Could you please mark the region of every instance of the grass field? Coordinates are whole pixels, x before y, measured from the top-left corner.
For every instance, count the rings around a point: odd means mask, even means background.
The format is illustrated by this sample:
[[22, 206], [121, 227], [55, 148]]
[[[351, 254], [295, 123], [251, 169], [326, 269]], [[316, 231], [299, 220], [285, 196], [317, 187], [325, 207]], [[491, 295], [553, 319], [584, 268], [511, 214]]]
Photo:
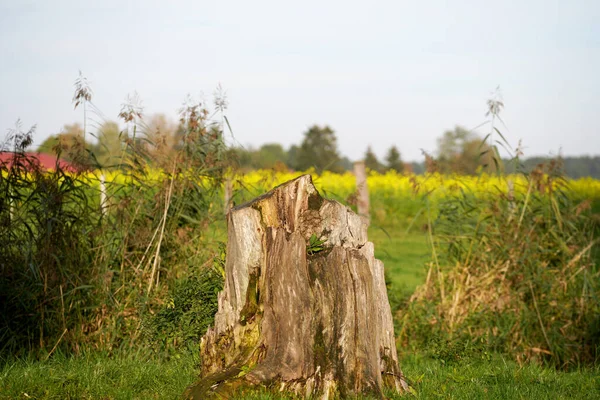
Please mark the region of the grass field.
[[[198, 358], [189, 352], [169, 359], [152, 357], [142, 354], [119, 354], [111, 356], [104, 353], [94, 353], [75, 357], [56, 355], [45, 361], [31, 361], [23, 360], [3, 364], [0, 368], [0, 399], [177, 399], [196, 377]], [[600, 372], [598, 368], [567, 372], [558, 372], [553, 369], [532, 365], [521, 366], [496, 354], [484, 354], [472, 355], [459, 361], [448, 361], [436, 358], [425, 351], [406, 355], [400, 361], [403, 370], [414, 388], [413, 396], [419, 399], [600, 399]], [[272, 399], [285, 398], [265, 390], [256, 393], [241, 395], [240, 399]]]
[[[76, 356], [65, 356], [58, 350], [46, 359], [25, 358], [0, 360], [0, 399], [171, 399], [180, 398], [183, 390], [197, 378], [199, 364], [198, 353], [195, 349], [169, 353], [141, 346], [134, 350], [118, 347], [110, 351], [84, 351]], [[488, 353], [480, 349], [448, 348], [442, 345], [416, 349], [399, 348], [400, 366], [412, 385], [414, 398], [499, 399], [600, 398], [600, 368], [593, 367], [564, 371], [533, 364], [519, 365], [502, 354]], [[401, 307], [419, 284], [424, 283], [432, 252], [428, 237], [424, 208], [459, 187], [469, 189], [481, 184], [473, 178], [444, 178], [447, 193], [440, 189], [427, 199], [422, 194], [440, 182], [441, 177], [423, 178], [413, 181], [408, 177], [375, 174], [369, 178], [372, 202], [372, 224], [369, 229], [369, 238], [375, 245], [375, 255], [384, 262], [389, 286], [389, 298], [396, 317], [402, 314]], [[328, 196], [345, 202], [354, 189], [353, 177], [349, 175], [341, 177], [325, 174], [314, 182]], [[246, 177], [244, 184], [253, 190], [241, 191], [236, 199], [237, 204], [257, 195], [290, 176], [257, 174]], [[194, 237], [200, 247], [215, 248], [226, 239], [225, 222], [221, 219], [198, 231], [200, 236]], [[577, 193], [595, 200], [591, 207], [599, 205], [600, 183], [595, 181], [578, 180]], [[265, 390], [256, 393], [240, 395], [240, 399], [276, 399], [281, 397], [276, 393]], [[222, 205], [210, 203], [210, 207], [222, 209]], [[494, 180], [487, 180], [486, 186], [495, 185]]]
[[431, 254], [431, 250], [425, 234], [420, 232], [413, 232], [409, 233], [401, 232], [393, 232], [392, 236], [387, 231], [380, 228], [371, 226], [369, 229], [369, 238], [375, 245], [375, 256], [384, 262], [388, 278], [391, 283], [391, 289], [395, 295], [403, 296], [410, 295], [418, 285], [425, 281], [426, 269], [425, 263], [430, 260]]
[[[136, 353], [118, 351], [111, 355], [99, 352], [88, 353], [75, 357], [67, 357], [57, 354], [44, 361], [27, 360], [5, 361], [0, 366], [0, 399], [177, 399], [197, 375], [198, 356], [187, 350], [173, 357], [153, 356], [141, 351]], [[401, 367], [414, 388], [414, 397], [420, 399], [534, 399], [589, 399], [600, 398], [600, 372], [598, 368], [567, 372], [562, 372], [536, 365], [520, 366], [500, 355], [476, 351], [449, 355], [436, 349], [420, 349], [417, 353], [401, 349]], [[375, 244], [377, 257], [384, 261], [391, 284], [390, 299], [401, 298], [411, 293], [425, 278], [425, 265], [431, 254], [424, 232], [387, 232], [380, 228], [370, 227], [370, 238]], [[277, 399], [281, 396], [265, 391], [239, 396], [244, 399]], [[221, 227], [213, 234], [215, 238], [222, 238]]]
[[521, 366], [496, 354], [490, 355], [483, 354], [478, 357], [471, 357], [452, 364], [418, 353], [403, 358], [400, 362], [404, 372], [412, 382], [418, 399], [580, 399], [600, 399], [600, 377], [598, 368], [572, 372], [559, 372], [555, 370], [534, 365]]

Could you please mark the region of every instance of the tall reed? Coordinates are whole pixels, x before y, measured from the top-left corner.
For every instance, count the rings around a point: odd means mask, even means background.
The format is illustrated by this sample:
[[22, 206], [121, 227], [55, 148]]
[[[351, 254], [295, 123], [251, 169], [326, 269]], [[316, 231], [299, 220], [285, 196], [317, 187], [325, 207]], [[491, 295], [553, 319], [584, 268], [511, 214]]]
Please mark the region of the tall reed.
[[[504, 352], [520, 362], [533, 361], [550, 362], [558, 368], [597, 362], [600, 354], [600, 274], [591, 251], [597, 242], [590, 210], [590, 201], [580, 199], [572, 193], [557, 160], [523, 174], [524, 180], [508, 181], [501, 187], [492, 187], [476, 193], [466, 187], [440, 204], [439, 215], [429, 233], [437, 256], [430, 265], [425, 284], [418, 288], [401, 314], [400, 340], [406, 345], [434, 347], [447, 355], [449, 349], [458, 349], [451, 357], [459, 357], [462, 350], [474, 348]], [[513, 161], [518, 164], [519, 150]], [[506, 176], [500, 175], [500, 179], [511, 180]]]
[[[142, 344], [141, 326], [165, 304], [168, 292], [192, 278], [218, 286], [220, 282], [203, 270], [213, 268], [206, 261], [220, 254], [218, 239], [209, 239], [211, 226], [223, 220], [220, 191], [227, 164], [222, 124], [201, 103], [186, 101], [180, 112], [180, 125], [174, 150], [160, 158], [148, 150], [153, 145], [144, 134], [143, 109], [136, 104], [125, 104], [120, 114], [128, 129], [119, 133], [120, 147], [102, 166], [91, 149], [82, 139], [80, 146], [66, 146], [58, 140], [55, 150], [59, 159], [67, 151], [78, 168], [77, 172], [66, 171], [58, 161], [53, 170], [45, 171], [28, 151], [34, 131], [23, 132], [20, 126], [11, 133], [12, 159], [0, 167], [0, 339], [1, 355], [32, 353], [46, 357], [56, 351], [77, 352], [83, 347], [110, 350]], [[100, 115], [92, 100], [91, 91], [80, 75], [76, 83], [75, 104], [85, 106], [84, 127], [91, 112]], [[204, 300], [216, 303], [216, 291], [212, 289]], [[104, 179], [118, 170], [119, 179]], [[156, 167], [162, 167], [162, 173], [151, 177]], [[222, 114], [226, 102], [222, 101], [218, 103]]]

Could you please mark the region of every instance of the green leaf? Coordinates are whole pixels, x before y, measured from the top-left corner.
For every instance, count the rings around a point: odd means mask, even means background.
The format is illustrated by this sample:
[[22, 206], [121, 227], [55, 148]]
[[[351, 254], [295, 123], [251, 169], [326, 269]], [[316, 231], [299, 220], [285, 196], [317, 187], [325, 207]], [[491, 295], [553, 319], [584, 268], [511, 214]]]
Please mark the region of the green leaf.
[[309, 242], [307, 246], [307, 253], [310, 255], [323, 250], [325, 248], [322, 246], [324, 243], [324, 241], [319, 239], [316, 235], [317, 234], [312, 234], [309, 239]]

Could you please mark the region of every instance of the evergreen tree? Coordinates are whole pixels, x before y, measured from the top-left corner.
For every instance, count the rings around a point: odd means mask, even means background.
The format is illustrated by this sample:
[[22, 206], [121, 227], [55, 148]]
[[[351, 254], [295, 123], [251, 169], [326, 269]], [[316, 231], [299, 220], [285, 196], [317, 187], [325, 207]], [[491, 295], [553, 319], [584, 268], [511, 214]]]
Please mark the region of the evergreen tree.
[[293, 168], [300, 170], [305, 170], [314, 167], [318, 173], [328, 170], [335, 172], [343, 172], [340, 163], [340, 157], [337, 147], [337, 140], [334, 131], [328, 126], [320, 127], [314, 124], [304, 135], [303, 141], [298, 149], [296, 156], [296, 162]]
[[62, 159], [70, 162], [74, 164], [79, 168], [84, 169], [92, 167], [95, 163], [91, 156], [90, 150], [93, 146], [84, 140], [84, 132], [80, 124], [76, 123], [70, 125], [66, 123], [60, 133], [50, 136], [38, 147], [37, 151], [43, 153], [57, 155]]
[[369, 145], [366, 151], [364, 160], [366, 168], [370, 169], [370, 170], [378, 172], [382, 172], [382, 166], [374, 152], [373, 153], [372, 149]]
[[123, 148], [121, 134], [118, 124], [116, 122], [106, 121], [100, 128], [97, 135], [98, 143], [92, 147], [93, 152], [100, 166], [105, 167], [117, 165], [120, 161], [121, 152]]
[[397, 172], [403, 172], [404, 168], [404, 163], [402, 162], [400, 154], [396, 146], [392, 146], [388, 151], [386, 158], [386, 164], [387, 170], [394, 170]]
[[472, 175], [477, 173], [479, 167], [487, 166], [489, 172], [495, 170], [493, 160], [491, 161], [492, 149], [475, 134], [468, 130], [457, 125], [453, 130], [446, 131], [442, 137], [438, 139], [438, 157], [436, 161], [440, 171], [444, 173], [455, 173], [465, 175]]

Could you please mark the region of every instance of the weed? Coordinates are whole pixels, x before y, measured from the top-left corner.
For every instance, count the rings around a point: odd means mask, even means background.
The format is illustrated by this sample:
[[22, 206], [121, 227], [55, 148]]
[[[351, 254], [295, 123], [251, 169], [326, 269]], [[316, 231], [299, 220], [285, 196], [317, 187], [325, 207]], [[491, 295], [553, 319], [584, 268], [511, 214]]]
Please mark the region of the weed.
[[217, 308], [217, 296], [223, 287], [223, 279], [224, 257], [222, 253], [215, 256], [214, 265], [201, 268], [197, 275], [186, 278], [176, 284], [166, 302], [155, 315], [146, 315], [146, 337], [153, 343], [159, 344], [159, 350], [186, 348], [198, 349], [199, 341], [213, 321]]
[[323, 244], [326, 243], [322, 240], [321, 240], [313, 233], [310, 237], [308, 243], [306, 247], [307, 254], [312, 255], [317, 253], [323, 250], [324, 248]]

